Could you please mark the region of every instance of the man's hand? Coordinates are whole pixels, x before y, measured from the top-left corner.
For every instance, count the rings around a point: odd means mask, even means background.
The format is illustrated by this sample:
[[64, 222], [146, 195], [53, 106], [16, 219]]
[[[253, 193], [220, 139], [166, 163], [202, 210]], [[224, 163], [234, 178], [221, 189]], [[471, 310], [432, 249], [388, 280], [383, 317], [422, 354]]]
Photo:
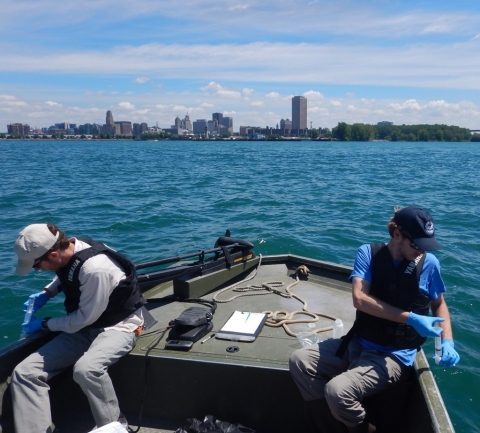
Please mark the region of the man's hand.
[[459, 355], [454, 348], [454, 344], [453, 340], [447, 339], [442, 339], [442, 356], [439, 365], [452, 366], [457, 365], [460, 360], [460, 356]]
[[43, 319], [39, 319], [33, 318], [30, 322], [26, 322], [22, 323], [23, 332], [28, 335], [29, 335], [42, 330], [43, 329], [42, 324]]
[[33, 313], [34, 313], [46, 304], [50, 298], [50, 296], [48, 292], [43, 291], [29, 296], [29, 300], [24, 303], [24, 307], [23, 312], [26, 313], [30, 300], [30, 299], [34, 299]]
[[432, 326], [437, 322], [442, 322], [446, 319], [439, 317], [432, 317], [416, 314], [411, 311], [407, 320], [407, 325], [411, 326], [423, 337], [433, 336], [434, 337], [439, 336], [444, 330], [440, 328], [436, 329]]

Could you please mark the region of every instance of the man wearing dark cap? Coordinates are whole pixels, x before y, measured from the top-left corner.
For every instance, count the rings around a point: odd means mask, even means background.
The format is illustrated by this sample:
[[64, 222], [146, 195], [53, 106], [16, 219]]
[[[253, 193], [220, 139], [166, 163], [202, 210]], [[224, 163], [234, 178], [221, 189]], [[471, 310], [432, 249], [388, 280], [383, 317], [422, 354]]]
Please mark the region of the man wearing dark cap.
[[47, 433], [52, 432], [48, 380], [68, 367], [73, 365], [73, 377], [87, 397], [95, 421], [98, 427], [118, 421], [126, 426], [126, 420], [120, 412], [118, 400], [107, 369], [132, 350], [144, 321], [142, 310], [145, 301], [138, 286], [135, 267], [131, 261], [102, 243], [86, 238], [69, 238], [53, 224], [31, 224], [19, 233], [14, 248], [18, 258], [16, 273], [25, 276], [31, 269], [56, 272], [54, 280], [39, 293], [32, 295], [27, 303], [33, 302], [34, 315], [52, 297], [63, 291], [65, 295], [65, 308], [68, 314], [60, 317], [40, 318], [33, 316], [31, 320], [23, 324], [24, 331], [27, 335], [43, 330], [60, 331], [59, 335], [22, 361], [12, 373], [11, 386], [16, 433]]
[[418, 349], [426, 340], [428, 336], [442, 336], [442, 355], [439, 365], [456, 366], [460, 358], [454, 347], [449, 311], [443, 296], [445, 288], [437, 258], [425, 251], [441, 249], [435, 237], [435, 228], [431, 215], [421, 208], [410, 206], [396, 211], [387, 226], [391, 237], [388, 244], [363, 245], [358, 249], [353, 271], [351, 275], [353, 304], [357, 310], [355, 324], [343, 339], [330, 339], [313, 346], [298, 350], [290, 357], [290, 371], [307, 405], [307, 410], [318, 431], [324, 433], [345, 432], [352, 433], [375, 432], [375, 427], [368, 422], [368, 416], [362, 403], [364, 398], [386, 389], [408, 378]]

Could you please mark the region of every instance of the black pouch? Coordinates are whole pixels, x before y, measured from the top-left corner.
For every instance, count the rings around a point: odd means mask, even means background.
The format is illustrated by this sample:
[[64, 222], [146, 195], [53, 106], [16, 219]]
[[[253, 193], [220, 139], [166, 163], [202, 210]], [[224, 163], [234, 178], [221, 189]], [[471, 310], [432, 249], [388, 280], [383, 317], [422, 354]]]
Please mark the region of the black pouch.
[[[195, 342], [201, 338], [213, 329], [213, 325], [212, 321], [214, 312], [216, 308], [216, 303], [212, 302], [208, 302], [212, 305], [212, 309], [208, 309], [201, 307], [191, 307], [187, 309], [177, 318], [169, 323], [174, 326], [169, 333], [168, 340], [183, 340]], [[190, 299], [186, 302], [199, 302], [196, 300]]]
[[210, 311], [204, 308], [200, 307], [190, 307], [183, 312], [176, 320], [175, 318], [173, 322], [175, 325], [186, 326], [197, 326], [205, 324], [212, 321], [213, 315]]

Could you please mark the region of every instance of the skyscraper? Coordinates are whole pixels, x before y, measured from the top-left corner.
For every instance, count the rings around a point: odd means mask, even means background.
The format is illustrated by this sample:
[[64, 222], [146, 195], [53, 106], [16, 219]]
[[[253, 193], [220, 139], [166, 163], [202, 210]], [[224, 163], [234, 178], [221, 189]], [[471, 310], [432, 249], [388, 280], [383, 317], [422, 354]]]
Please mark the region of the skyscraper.
[[114, 136], [120, 134], [120, 126], [116, 125], [114, 121], [112, 112], [109, 109], [106, 114], [106, 122], [103, 128], [103, 132], [106, 134], [111, 134], [109, 135]]
[[294, 96], [292, 99], [292, 130], [299, 132], [307, 129], [307, 99], [302, 96]]

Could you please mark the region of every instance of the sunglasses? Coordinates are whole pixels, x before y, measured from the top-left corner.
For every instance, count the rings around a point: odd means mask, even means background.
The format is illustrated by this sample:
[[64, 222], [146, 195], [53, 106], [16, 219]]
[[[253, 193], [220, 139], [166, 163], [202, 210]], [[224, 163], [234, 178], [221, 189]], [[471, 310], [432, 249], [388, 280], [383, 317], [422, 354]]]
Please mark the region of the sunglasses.
[[405, 236], [409, 241], [409, 245], [412, 249], [417, 250], [421, 250], [421, 248], [419, 248], [409, 236], [405, 235]]
[[409, 245], [412, 249], [417, 250], [421, 250], [421, 248], [420, 248], [410, 239], [409, 238], [410, 243], [409, 241]]
[[51, 251], [52, 250], [50, 250], [39, 258], [34, 261], [32, 268], [36, 270], [39, 270], [41, 262], [47, 259]]
[[400, 230], [400, 234], [401, 233], [403, 237], [407, 238], [409, 241], [409, 246], [413, 249], [419, 251], [417, 250], [421, 250], [414, 242], [410, 236], [402, 230]]

